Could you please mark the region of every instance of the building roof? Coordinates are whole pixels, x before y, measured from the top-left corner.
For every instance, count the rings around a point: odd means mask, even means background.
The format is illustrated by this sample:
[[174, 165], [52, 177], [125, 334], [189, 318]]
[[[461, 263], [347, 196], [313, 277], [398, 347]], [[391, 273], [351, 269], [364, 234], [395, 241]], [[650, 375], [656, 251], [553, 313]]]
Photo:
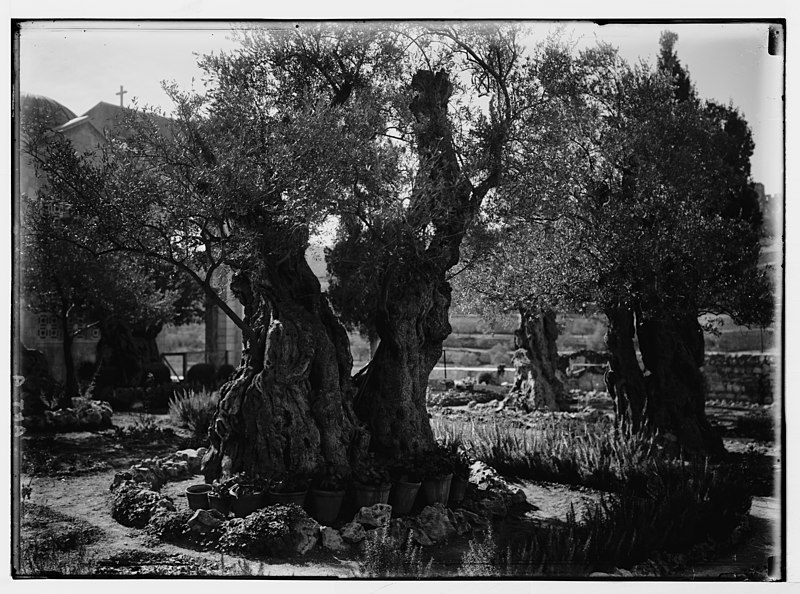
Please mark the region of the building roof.
[[77, 118], [76, 114], [60, 103], [46, 96], [31, 94], [23, 94], [20, 98], [20, 114], [23, 119], [29, 119], [35, 116], [36, 118], [46, 122], [47, 126], [52, 129], [63, 125]]
[[[125, 136], [124, 122], [125, 118], [130, 116], [134, 111], [128, 108], [101, 101], [84, 114], [99, 132], [105, 135], [108, 131], [112, 130]], [[146, 114], [147, 118], [155, 124], [161, 134], [168, 134], [169, 124], [170, 120], [166, 118], [152, 114]]]

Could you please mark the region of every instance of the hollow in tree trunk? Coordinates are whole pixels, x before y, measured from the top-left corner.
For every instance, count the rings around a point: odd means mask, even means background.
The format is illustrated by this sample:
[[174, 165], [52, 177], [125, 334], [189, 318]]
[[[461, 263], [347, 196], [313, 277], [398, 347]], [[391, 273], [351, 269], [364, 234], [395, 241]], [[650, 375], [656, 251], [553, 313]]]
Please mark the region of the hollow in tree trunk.
[[366, 451], [368, 432], [356, 419], [352, 406], [351, 372], [352, 362], [347, 334], [333, 314], [315, 276], [304, 257], [305, 249], [299, 248], [278, 263], [263, 255], [259, 269], [234, 274], [231, 289], [244, 306], [246, 326], [253, 331], [246, 333], [241, 363], [234, 375], [222, 388], [219, 402], [210, 433], [211, 446], [203, 460], [203, 471], [208, 481], [241, 472], [264, 477], [280, 471], [311, 472], [322, 466], [347, 468]]
[[562, 382], [557, 376], [558, 355], [556, 341], [559, 334], [554, 312], [548, 308], [520, 308], [520, 326], [515, 333], [515, 346], [517, 350], [514, 354], [515, 380], [510, 393], [522, 402], [529, 410], [546, 410], [553, 411], [568, 410], [569, 406], [567, 395]]

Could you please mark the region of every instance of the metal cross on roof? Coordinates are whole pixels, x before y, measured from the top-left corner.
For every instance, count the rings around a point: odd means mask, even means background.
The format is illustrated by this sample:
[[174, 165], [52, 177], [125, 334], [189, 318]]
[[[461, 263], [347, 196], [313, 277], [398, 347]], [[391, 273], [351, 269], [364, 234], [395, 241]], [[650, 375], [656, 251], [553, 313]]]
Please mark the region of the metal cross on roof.
[[128, 91], [124, 90], [122, 85], [120, 86], [120, 90], [117, 94], [116, 92], [115, 94], [120, 96], [120, 107], [124, 107], [123, 102], [123, 97]]

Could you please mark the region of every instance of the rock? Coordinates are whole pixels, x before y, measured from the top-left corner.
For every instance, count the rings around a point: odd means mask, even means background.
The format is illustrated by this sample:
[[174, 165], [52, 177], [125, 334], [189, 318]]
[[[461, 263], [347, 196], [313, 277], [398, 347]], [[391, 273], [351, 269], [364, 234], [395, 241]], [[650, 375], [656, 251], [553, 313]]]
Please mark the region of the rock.
[[425, 507], [415, 520], [416, 527], [420, 529], [434, 542], [440, 542], [447, 539], [456, 534], [456, 529], [450, 520], [447, 509], [439, 502], [433, 505]]
[[339, 531], [331, 527], [324, 527], [321, 531], [321, 540], [323, 548], [324, 548], [333, 552], [341, 553], [345, 553], [349, 551], [350, 547], [343, 539]]
[[294, 551], [302, 555], [306, 554], [316, 546], [319, 540], [320, 532], [320, 524], [310, 517], [304, 517], [295, 522], [290, 528], [291, 532]]
[[168, 499], [161, 499], [156, 503], [155, 508], [159, 508], [164, 509], [168, 511], [175, 512], [176, 510], [174, 503]]
[[199, 451], [205, 448], [200, 448], [199, 450], [189, 449], [181, 450], [175, 453], [173, 457], [177, 460], [184, 461], [186, 464], [188, 471], [193, 475], [199, 473], [201, 468], [202, 456], [201, 452]]
[[476, 400], [470, 400], [466, 407], [469, 409], [474, 409], [477, 405], [478, 404]]
[[467, 521], [473, 526], [481, 528], [488, 528], [490, 523], [488, 519], [473, 512], [462, 508], [462, 509], [455, 510], [454, 514], [460, 519], [462, 518]]
[[527, 499], [524, 493], [521, 489], [516, 489], [518, 490], [513, 491], [511, 499], [511, 504], [522, 504], [527, 503]]
[[472, 526], [467, 518], [463, 514], [457, 513], [464, 510], [452, 510], [448, 509], [447, 512], [451, 523], [454, 527], [458, 536], [461, 536], [470, 533], [472, 530]]
[[428, 380], [428, 385], [430, 389], [440, 391], [446, 391], [454, 387], [454, 381], [449, 379], [444, 379], [432, 378]]
[[417, 528], [410, 531], [412, 541], [413, 541], [422, 546], [433, 546], [435, 543], [425, 532]]
[[372, 527], [379, 527], [388, 526], [391, 517], [392, 505], [379, 503], [369, 507], [362, 507], [353, 520], [362, 525]]
[[480, 508], [485, 511], [485, 515], [493, 517], [505, 517], [508, 513], [508, 505], [501, 496], [493, 496], [485, 499], [480, 502]]
[[225, 519], [221, 512], [214, 510], [203, 510], [201, 509], [196, 511], [192, 517], [187, 521], [187, 525], [193, 533], [203, 534], [222, 525]]
[[366, 532], [363, 526], [357, 522], [351, 522], [344, 525], [341, 530], [341, 535], [344, 541], [353, 544], [359, 543], [366, 538]]

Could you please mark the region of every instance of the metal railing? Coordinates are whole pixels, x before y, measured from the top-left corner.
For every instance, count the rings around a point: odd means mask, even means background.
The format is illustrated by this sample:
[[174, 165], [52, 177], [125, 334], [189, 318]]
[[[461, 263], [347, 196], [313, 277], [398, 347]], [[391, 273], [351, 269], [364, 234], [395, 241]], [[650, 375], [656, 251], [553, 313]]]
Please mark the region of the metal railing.
[[[180, 351], [178, 352], [171, 352], [161, 353], [161, 359], [168, 367], [173, 377], [181, 382], [186, 376], [188, 369], [197, 364], [207, 362], [206, 351]], [[225, 350], [225, 364], [230, 364], [230, 357], [232, 352]], [[180, 373], [177, 372], [180, 368]]]

